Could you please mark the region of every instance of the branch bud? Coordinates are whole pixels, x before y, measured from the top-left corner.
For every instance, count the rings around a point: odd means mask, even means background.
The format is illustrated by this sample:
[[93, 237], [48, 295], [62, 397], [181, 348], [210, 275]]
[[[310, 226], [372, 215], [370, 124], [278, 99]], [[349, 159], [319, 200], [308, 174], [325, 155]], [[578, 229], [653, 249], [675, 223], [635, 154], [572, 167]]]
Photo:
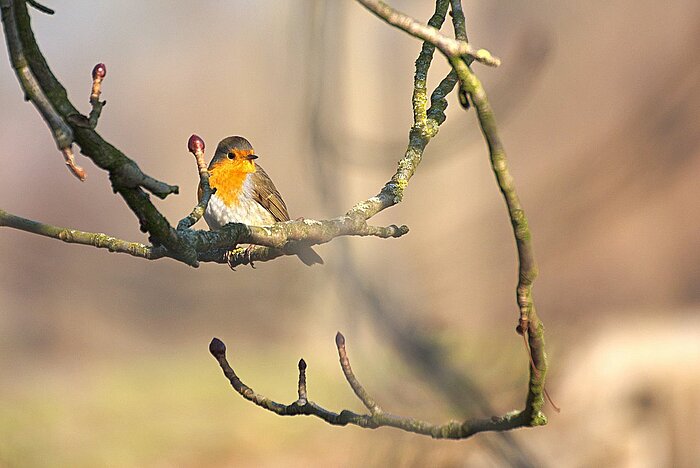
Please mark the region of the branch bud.
[[223, 356], [226, 352], [226, 346], [221, 340], [217, 338], [213, 338], [209, 346], [209, 352], [215, 357]]
[[92, 72], [92, 76], [93, 80], [101, 80], [105, 78], [106, 74], [106, 65], [103, 63], [99, 63], [93, 68]]
[[195, 134], [192, 134], [188, 141], [188, 151], [195, 155], [199, 152], [203, 152], [205, 148], [205, 144], [202, 138]]
[[307, 365], [304, 359], [303, 358], [299, 361], [298, 365], [299, 371], [305, 371], [307, 367]]
[[346, 346], [345, 345], [345, 338], [342, 333], [338, 331], [335, 338], [336, 345], [338, 348]]

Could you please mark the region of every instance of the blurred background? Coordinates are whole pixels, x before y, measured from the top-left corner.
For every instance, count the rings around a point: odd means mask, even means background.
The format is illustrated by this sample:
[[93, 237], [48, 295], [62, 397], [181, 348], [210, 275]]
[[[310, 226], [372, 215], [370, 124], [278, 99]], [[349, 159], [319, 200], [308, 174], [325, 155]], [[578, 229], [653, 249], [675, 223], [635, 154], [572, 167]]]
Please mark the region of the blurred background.
[[[152, 262], [3, 228], [0, 236], [0, 466], [699, 466], [697, 422], [700, 417], [700, 192], [697, 181], [700, 168], [700, 3], [694, 1], [518, 2], [465, 1], [469, 38], [503, 58], [498, 70], [475, 65], [494, 106], [520, 196], [528, 214], [541, 273], [535, 287], [536, 306], [546, 327], [550, 367], [548, 389], [563, 412], [546, 407], [550, 425], [502, 434], [482, 434], [465, 441], [437, 441], [392, 429], [337, 428], [307, 417], [282, 418], [250, 404], [234, 393], [206, 349], [213, 335], [227, 343], [230, 361], [245, 383], [266, 396], [285, 403], [296, 399], [296, 362], [302, 356], [308, 362], [309, 398], [333, 410], [363, 410], [342, 377], [333, 340], [336, 330], [344, 331], [355, 373], [386, 411], [436, 421], [503, 414], [524, 405], [528, 365], [523, 343], [514, 331], [518, 314], [514, 298], [517, 268], [512, 232], [473, 111], [465, 113], [451, 95], [447, 121], [429, 147], [402, 203], [378, 215], [375, 224], [408, 224], [412, 232], [400, 239], [345, 238], [317, 248], [327, 264], [308, 269], [293, 256], [231, 272], [226, 266], [205, 264], [196, 270], [167, 259]], [[287, 202], [292, 217], [329, 218], [379, 191], [404, 152], [410, 125], [413, 64], [421, 43], [386, 25], [353, 2], [310, 1], [113, 2], [51, 1], [55, 17], [32, 13], [38, 43], [75, 104], [87, 113], [91, 67], [101, 60], [108, 68], [99, 132], [154, 177], [180, 186], [181, 194], [156, 204], [175, 224], [194, 204], [198, 176], [185, 142], [194, 131], [206, 140], [209, 158], [221, 137], [246, 135]], [[110, 188], [106, 175], [80, 155], [89, 179], [81, 185], [67, 170], [38, 112], [25, 102], [3, 47], [0, 53], [0, 209], [47, 223], [144, 241], [134, 217]], [[433, 1], [394, 1], [393, 5], [424, 21], [432, 14]], [[449, 71], [444, 58], [436, 56], [429, 80], [433, 87]]]

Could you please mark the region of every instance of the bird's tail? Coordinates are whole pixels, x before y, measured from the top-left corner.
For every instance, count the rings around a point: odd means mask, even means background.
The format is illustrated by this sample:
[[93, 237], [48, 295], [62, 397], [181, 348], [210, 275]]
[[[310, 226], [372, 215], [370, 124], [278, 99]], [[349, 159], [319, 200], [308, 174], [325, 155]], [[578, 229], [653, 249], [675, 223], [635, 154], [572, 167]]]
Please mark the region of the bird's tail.
[[311, 266], [315, 264], [324, 264], [323, 260], [318, 253], [314, 251], [311, 247], [301, 247], [295, 252], [298, 257], [302, 262], [308, 266]]

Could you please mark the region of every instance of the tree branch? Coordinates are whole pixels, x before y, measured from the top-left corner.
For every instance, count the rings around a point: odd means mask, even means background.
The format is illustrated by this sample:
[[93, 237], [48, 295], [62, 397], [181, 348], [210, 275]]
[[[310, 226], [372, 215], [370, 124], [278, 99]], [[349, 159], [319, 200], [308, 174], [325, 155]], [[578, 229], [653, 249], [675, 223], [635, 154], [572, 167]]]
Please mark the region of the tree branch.
[[468, 93], [477, 111], [478, 120], [489, 149], [491, 165], [504, 198], [512, 225], [517, 249], [519, 264], [519, 278], [516, 290], [516, 295], [520, 313], [517, 331], [528, 338], [527, 342], [531, 355], [532, 364], [530, 372], [530, 382], [526, 407], [532, 425], [546, 424], [546, 418], [541, 410], [544, 404], [544, 385], [547, 366], [544, 338], [544, 328], [536, 312], [532, 295], [532, 287], [538, 273], [528, 221], [516, 191], [513, 178], [508, 169], [506, 153], [499, 136], [494, 114], [482, 84], [461, 57], [449, 60], [459, 77], [461, 87]]
[[482, 49], [475, 50], [466, 40], [458, 40], [450, 38], [441, 34], [437, 28], [431, 26], [427, 26], [419, 22], [415, 19], [393, 8], [384, 2], [379, 0], [356, 0], [362, 5], [389, 24], [402, 30], [415, 37], [434, 45], [444, 54], [449, 57], [470, 56], [475, 60], [490, 66], [500, 66], [500, 59], [491, 55], [489, 51]]
[[[545, 382], [547, 363], [544, 345], [544, 328], [536, 313], [532, 296], [532, 287], [537, 271], [527, 219], [516, 192], [513, 180], [508, 169], [505, 151], [499, 137], [493, 112], [483, 87], [469, 67], [470, 59], [462, 54], [451, 54], [440, 47], [440, 37], [425, 34], [425, 30], [415, 26], [416, 22], [381, 2], [357, 0], [386, 21], [425, 41], [417, 60], [413, 96], [414, 124], [410, 133], [409, 146], [396, 174], [379, 195], [356, 207], [359, 211], [370, 212], [383, 204], [385, 192], [390, 190], [400, 198], [402, 188], [413, 174], [421, 159], [423, 150], [444, 119], [444, 107], [426, 110], [427, 94], [426, 90], [427, 72], [436, 46], [448, 57], [453, 70], [440, 84], [432, 95], [438, 99], [453, 88], [458, 78], [463, 106], [468, 109], [467, 94], [474, 104], [481, 128], [488, 146], [492, 168], [506, 203], [515, 235], [519, 264], [519, 280], [516, 290], [520, 315], [517, 331], [526, 338], [531, 364], [528, 391], [524, 410], [509, 413], [505, 416], [482, 420], [468, 420], [462, 423], [452, 422], [439, 426], [410, 418], [386, 414], [364, 388], [354, 374], [345, 350], [345, 339], [339, 332], [336, 341], [342, 370], [351, 388], [369, 411], [369, 415], [360, 415], [346, 411], [336, 414], [309, 402], [306, 398], [306, 362], [300, 361], [299, 400], [293, 405], [282, 405], [255, 393], [241, 382], [226, 360], [224, 344], [216, 338], [211, 342], [210, 349], [234, 387], [244, 397], [269, 410], [281, 415], [308, 414], [316, 416], [332, 424], [352, 424], [369, 428], [388, 426], [434, 437], [465, 438], [482, 431], [503, 431], [519, 427], [544, 425], [548, 421], [542, 410], [546, 393]], [[466, 26], [460, 0], [451, 0], [452, 14], [456, 37], [466, 40]], [[437, 0], [435, 13], [427, 27], [435, 29], [444, 21], [446, 1]], [[435, 117], [432, 121], [427, 118], [430, 111]], [[302, 381], [304, 398], [302, 402]]]
[[[332, 424], [351, 424], [371, 428], [388, 426], [440, 438], [464, 438], [483, 431], [498, 431], [545, 424], [547, 419], [542, 412], [547, 367], [543, 326], [536, 313], [531, 290], [537, 273], [528, 224], [507, 165], [505, 150], [499, 138], [492, 110], [482, 85], [469, 67], [472, 60], [495, 66], [501, 62], [487, 51], [473, 49], [467, 41], [465, 22], [460, 0], [437, 0], [435, 13], [426, 26], [381, 1], [358, 0], [361, 4], [388, 23], [424, 41], [416, 63], [413, 98], [414, 123], [410, 130], [408, 147], [394, 174], [377, 195], [356, 204], [342, 216], [320, 221], [304, 219], [260, 227], [231, 223], [216, 231], [193, 230], [192, 226], [202, 217], [212, 192], [203, 156], [204, 142], [200, 139], [190, 140], [189, 148], [196, 158], [203, 194], [202, 200], [175, 228], [154, 206], [147, 191], [163, 199], [179, 188], [157, 180], [143, 173], [135, 162], [102, 138], [95, 130], [104, 103], [99, 100], [106, 69], [101, 63], [94, 68], [90, 116], [82, 115], [68, 99], [66, 91], [51, 71], [36, 42], [26, 4], [48, 13], [49, 9], [29, 0], [0, 0], [5, 36], [12, 65], [27, 99], [33, 103], [49, 126], [58, 147], [75, 175], [84, 179], [84, 172], [74, 161], [71, 144], [76, 143], [83, 154], [109, 173], [112, 189], [122, 197], [138, 219], [142, 230], [149, 234], [151, 245], [129, 242], [109, 236], [53, 226], [25, 219], [0, 210], [0, 225], [68, 242], [89, 245], [152, 260], [166, 256], [196, 267], [201, 261], [237, 264], [267, 260], [296, 253], [297, 246], [322, 244], [340, 236], [400, 237], [408, 232], [407, 226], [372, 227], [367, 221], [382, 210], [401, 202], [405, 189], [421, 161], [424, 149], [445, 119], [446, 96], [459, 80], [461, 103], [467, 108], [471, 98], [488, 146], [493, 170], [507, 206], [515, 235], [519, 264], [517, 300], [520, 313], [518, 331], [526, 338], [532, 361], [525, 410], [498, 417], [437, 425], [385, 413], [354, 376], [346, 353], [344, 338], [339, 333], [336, 342], [344, 375], [355, 393], [371, 413], [363, 416], [346, 410], [336, 414], [308, 401], [306, 383], [306, 362], [299, 361], [298, 401], [290, 405], [279, 404], [258, 394], [241, 382], [226, 360], [224, 343], [215, 339], [210, 347], [232, 385], [244, 397], [269, 410], [282, 415], [308, 414], [317, 416]], [[436, 47], [447, 57], [453, 69], [431, 94], [431, 105], [428, 109], [427, 75]], [[451, 4], [456, 39], [447, 38], [438, 31], [445, 19], [447, 4]], [[240, 249], [229, 252], [240, 242], [258, 246], [244, 255]]]
[[[401, 201], [406, 186], [420, 160], [420, 153], [436, 130], [417, 125], [412, 132], [412, 148], [400, 162], [396, 173], [379, 194], [355, 205], [343, 216], [323, 221], [307, 220], [286, 222], [264, 227], [254, 227], [233, 223], [215, 232], [194, 230], [190, 227], [202, 216], [212, 192], [208, 185], [208, 172], [202, 162], [197, 163], [204, 195], [198, 206], [174, 228], [152, 203], [144, 188], [162, 199], [179, 188], [156, 180], [142, 172], [136, 163], [103, 139], [94, 129], [105, 102], [100, 102], [101, 84], [106, 74], [105, 64], [98, 64], [92, 71], [93, 84], [90, 100], [92, 109], [88, 117], [80, 113], [68, 99], [66, 91], [51, 71], [37, 44], [32, 30], [25, 0], [0, 0], [5, 35], [11, 58], [22, 88], [47, 121], [70, 167], [79, 175], [82, 169], [75, 165], [70, 148], [74, 140], [80, 147], [82, 153], [88, 157], [99, 167], [109, 172], [114, 191], [120, 194], [137, 217], [142, 230], [148, 233], [152, 244], [144, 247], [159, 255], [136, 255], [148, 259], [169, 257], [197, 267], [201, 260], [223, 263], [227, 258], [231, 266], [256, 261], [265, 261], [284, 255], [294, 255], [296, 244], [313, 245], [328, 242], [337, 236], [373, 236], [382, 238], [399, 237], [409, 232], [406, 226], [375, 227], [368, 224], [367, 220], [381, 211]], [[76, 243], [98, 246], [92, 240], [101, 234], [70, 230], [84, 235], [74, 237]], [[234, 247], [241, 242], [258, 245], [244, 256]], [[4, 223], [6, 227], [28, 226], [26, 223]], [[133, 243], [106, 236], [125, 246]], [[45, 236], [42, 229], [24, 230]], [[131, 252], [131, 248], [119, 249], [113, 251]], [[47, 226], [35, 221], [36, 226]]]
[[416, 419], [388, 413], [382, 410], [360, 383], [353, 373], [345, 346], [345, 337], [339, 331], [336, 337], [336, 344], [343, 374], [355, 394], [370, 412], [369, 414], [359, 414], [345, 409], [338, 413], [328, 410], [308, 399], [306, 383], [306, 363], [303, 358], [299, 362], [298, 400], [286, 405], [276, 402], [256, 392], [241, 381], [227, 360], [225, 344], [217, 338], [213, 339], [209, 346], [210, 352], [218, 362], [225, 376], [237, 392], [244, 398], [265, 409], [281, 416], [312, 415], [330, 424], [344, 426], [350, 424], [365, 428], [394, 427], [405, 431], [428, 436], [437, 439], [465, 439], [481, 432], [510, 430], [531, 425], [524, 411], [519, 412], [515, 411], [502, 416], [483, 419], [470, 419], [460, 422], [452, 421], [439, 425]]
[[[475, 54], [455, 53], [454, 49], [442, 46], [444, 41], [438, 31], [427, 30], [417, 22], [380, 1], [357, 0], [388, 23], [398, 27], [413, 36], [427, 41], [438, 47], [448, 59], [459, 80], [461, 100], [464, 107], [468, 108], [467, 94], [476, 107], [480, 126], [488, 146], [491, 164], [500, 190], [504, 196], [515, 237], [519, 263], [519, 278], [516, 293], [520, 314], [517, 332], [525, 337], [531, 362], [529, 385], [525, 411], [533, 426], [546, 424], [546, 416], [541, 412], [546, 394], [544, 387], [547, 364], [544, 342], [544, 328], [537, 315], [532, 297], [532, 287], [538, 272], [533, 250], [528, 222], [516, 191], [513, 179], [508, 169], [505, 149], [499, 137], [494, 115], [485, 91], [479, 80], [469, 67], [469, 57], [479, 60]], [[452, 14], [456, 37], [466, 39], [466, 27], [461, 0], [451, 0]]]
[[163, 248], [158, 248], [135, 242], [131, 242], [109, 236], [105, 234], [88, 232], [46, 224], [13, 215], [0, 208], [0, 226], [9, 227], [31, 233], [60, 240], [67, 243], [86, 245], [106, 249], [112, 252], [125, 253], [137, 257], [153, 260], [167, 255], [167, 250]]

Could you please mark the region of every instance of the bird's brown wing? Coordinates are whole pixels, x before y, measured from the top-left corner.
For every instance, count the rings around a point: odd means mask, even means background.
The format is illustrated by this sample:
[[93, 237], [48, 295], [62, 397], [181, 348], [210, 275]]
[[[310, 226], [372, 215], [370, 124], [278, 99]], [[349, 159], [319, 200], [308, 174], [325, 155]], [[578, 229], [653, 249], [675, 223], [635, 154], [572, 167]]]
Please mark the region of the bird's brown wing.
[[257, 164], [255, 164], [256, 172], [251, 174], [252, 179], [253, 193], [254, 200], [258, 202], [263, 207], [272, 214], [276, 221], [286, 221], [290, 219], [286, 206], [281, 196], [272, 181], [263, 169]]

